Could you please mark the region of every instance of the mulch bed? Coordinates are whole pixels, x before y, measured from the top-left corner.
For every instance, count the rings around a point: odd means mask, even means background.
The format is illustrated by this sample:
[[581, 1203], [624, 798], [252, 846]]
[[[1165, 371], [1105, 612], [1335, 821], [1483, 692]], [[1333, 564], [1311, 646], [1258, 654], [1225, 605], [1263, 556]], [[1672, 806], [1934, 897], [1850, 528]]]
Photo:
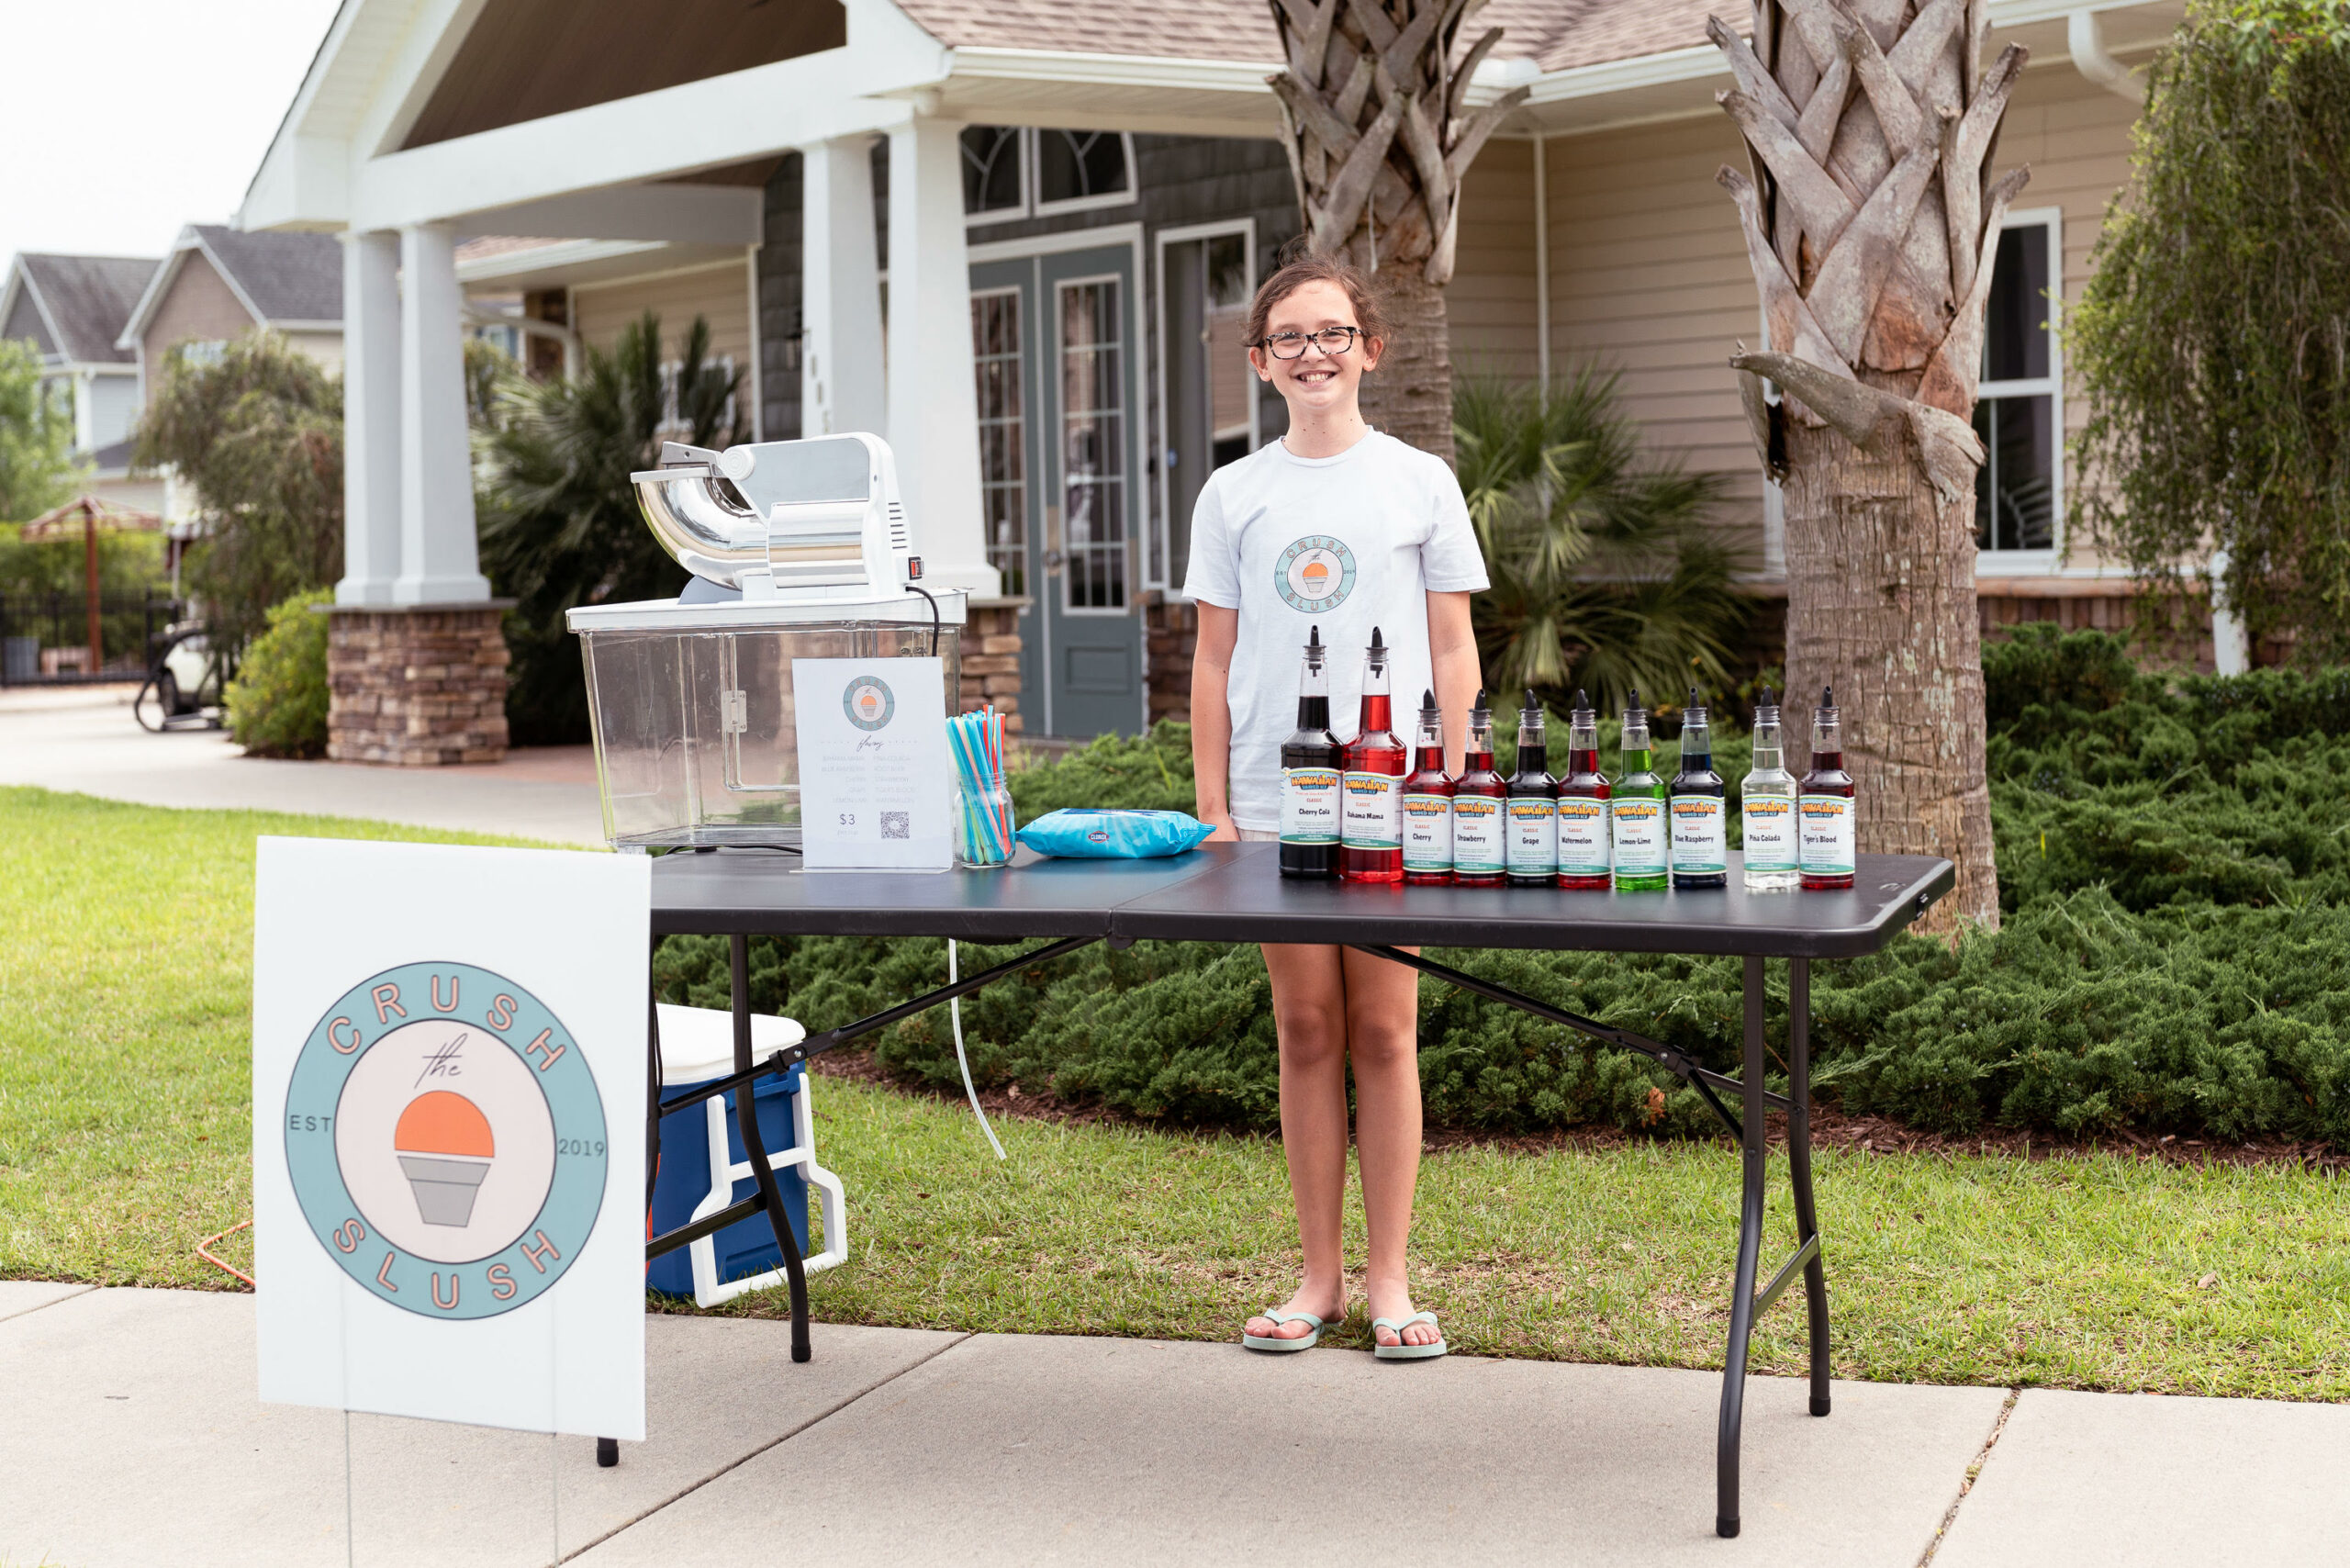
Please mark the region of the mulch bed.
[[[1880, 1116], [1847, 1114], [1833, 1105], [1814, 1105], [1811, 1140], [1816, 1150], [1919, 1156], [1996, 1155], [2028, 1160], [2076, 1158], [2102, 1152], [2183, 1166], [2221, 1165], [2297, 1168], [2334, 1174], [2350, 1169], [2350, 1155], [2316, 1141], [2228, 1142], [2121, 1130], [2090, 1137], [2069, 1137], [2041, 1131], [1996, 1128], [1962, 1136], [1927, 1132]], [[1423, 1148], [1431, 1153], [1463, 1148], [1487, 1148], [1528, 1153], [1564, 1149], [1610, 1149], [1657, 1140], [1610, 1126], [1585, 1126], [1530, 1135], [1505, 1135], [1448, 1127], [1427, 1129]], [[1094, 1104], [1067, 1102], [1015, 1085], [979, 1091], [979, 1100], [988, 1114], [1077, 1126], [1125, 1126], [1168, 1130], [1164, 1125], [1125, 1115]], [[900, 1093], [959, 1105], [968, 1104], [963, 1095], [912, 1084], [883, 1072], [870, 1051], [829, 1053], [808, 1065], [824, 1076], [862, 1082]], [[1784, 1117], [1773, 1112], [1767, 1126], [1771, 1144], [1784, 1143]]]

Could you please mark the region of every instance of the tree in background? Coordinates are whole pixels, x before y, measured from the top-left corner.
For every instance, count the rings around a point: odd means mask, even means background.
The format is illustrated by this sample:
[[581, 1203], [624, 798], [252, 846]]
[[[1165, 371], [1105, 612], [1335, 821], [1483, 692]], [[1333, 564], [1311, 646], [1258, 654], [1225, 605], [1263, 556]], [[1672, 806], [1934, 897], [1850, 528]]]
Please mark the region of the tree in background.
[[175, 348], [164, 359], [160, 389], [138, 428], [135, 461], [141, 468], [170, 467], [196, 491], [206, 532], [186, 557], [182, 577], [218, 646], [237, 649], [262, 629], [270, 610], [300, 591], [329, 587], [342, 574], [343, 489], [342, 398], [341, 381], [274, 332], [253, 331], [233, 341], [208, 363]]
[[1486, 678], [1494, 690], [1509, 694], [1529, 687], [1561, 709], [1579, 686], [1611, 709], [1639, 688], [1652, 704], [1674, 705], [1692, 684], [1718, 692], [1729, 684], [1731, 660], [1751, 608], [1732, 583], [1740, 560], [1707, 519], [1724, 489], [1719, 476], [1684, 472], [1677, 461], [1642, 462], [1636, 428], [1617, 404], [1618, 377], [1587, 362], [1547, 389], [1486, 377], [1464, 377], [1453, 390], [1459, 475], [1494, 586], [1472, 603]]
[[1472, 0], [1270, 0], [1288, 68], [1268, 79], [1281, 106], [1283, 132], [1311, 250], [1345, 256], [1379, 284], [1393, 327], [1378, 372], [1361, 386], [1361, 412], [1382, 431], [1449, 460], [1452, 455], [1451, 373], [1444, 287], [1452, 277], [1461, 185], [1469, 165], [1504, 117], [1528, 95], [1526, 87], [1514, 87], [1485, 106], [1472, 109], [1465, 99], [1474, 70], [1504, 35], [1495, 28], [1456, 52], [1465, 24], [1478, 7]]
[[[1757, 0], [1751, 43], [1716, 18], [1707, 26], [1736, 82], [1718, 97], [1745, 138], [1755, 178], [1724, 167], [1718, 177], [1736, 202], [1767, 319], [1768, 350], [1732, 358], [1763, 465], [1784, 487], [1788, 595], [1788, 709], [1798, 717], [1830, 682], [1844, 712], [1848, 764], [1860, 778], [1859, 846], [1865, 851], [1937, 854], [1955, 862], [1958, 885], [1928, 923], [1999, 920], [1985, 752], [1984, 692], [1975, 584], [1976, 476], [1986, 453], [1971, 424], [1983, 352], [1985, 309], [2003, 215], [2026, 174], [1991, 179], [1989, 159], [2026, 51], [2013, 45], [1982, 69], [1983, 0]], [[1783, 400], [1768, 400], [1762, 377], [1777, 383]]]
[[497, 592], [518, 601], [506, 622], [512, 659], [508, 707], [510, 732], [516, 745], [577, 744], [589, 735], [581, 655], [565, 622], [565, 611], [579, 605], [675, 596], [688, 579], [643, 522], [629, 475], [656, 466], [665, 439], [722, 448], [739, 439], [736, 404], [741, 373], [724, 370], [711, 353], [708, 323], [698, 316], [676, 352], [674, 369], [665, 372], [658, 317], [650, 312], [624, 329], [610, 352], [584, 344], [577, 375], [538, 382], [509, 373], [476, 432], [480, 561]]
[[83, 471], [73, 455], [73, 412], [70, 403], [43, 384], [39, 354], [30, 342], [19, 340], [0, 340], [0, 522], [25, 522], [71, 498]]
[[2075, 454], [2070, 520], [2149, 580], [2177, 589], [2214, 549], [2227, 552], [2222, 594], [2252, 635], [2291, 633], [2299, 657], [2312, 663], [2350, 658], [2350, 13], [2333, 0], [2195, 0], [2178, 34], [2151, 69], [2147, 111], [2136, 129], [2132, 182], [2113, 202], [2092, 259], [2093, 275], [2069, 323], [2069, 353], [2092, 410]]

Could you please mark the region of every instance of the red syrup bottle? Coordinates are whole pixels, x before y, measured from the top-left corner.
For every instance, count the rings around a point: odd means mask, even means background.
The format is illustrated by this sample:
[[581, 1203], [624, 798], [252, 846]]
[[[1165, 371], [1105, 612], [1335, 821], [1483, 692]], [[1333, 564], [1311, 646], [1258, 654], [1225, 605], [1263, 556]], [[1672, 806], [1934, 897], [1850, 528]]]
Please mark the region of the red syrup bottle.
[[1583, 690], [1577, 689], [1570, 720], [1566, 768], [1559, 778], [1559, 887], [1569, 890], [1606, 891], [1612, 885], [1612, 867], [1609, 814], [1610, 783], [1598, 766], [1596, 716]]
[[1505, 814], [1506, 781], [1495, 769], [1491, 712], [1486, 693], [1480, 689], [1469, 716], [1463, 772], [1455, 781], [1453, 794], [1453, 879], [1456, 885], [1495, 887], [1505, 883]]
[[1341, 880], [1400, 884], [1403, 878], [1403, 787], [1408, 761], [1404, 746], [1392, 731], [1389, 653], [1376, 626], [1366, 656], [1359, 734], [1345, 746], [1342, 803]]
[[1404, 879], [1407, 884], [1441, 885], [1452, 882], [1452, 817], [1454, 781], [1444, 770], [1444, 743], [1440, 714], [1431, 689], [1425, 692], [1415, 740], [1415, 770], [1404, 784]]
[[1853, 778], [1844, 770], [1840, 716], [1831, 687], [1826, 687], [1814, 714], [1809, 769], [1798, 784], [1799, 883], [1805, 890], [1835, 890], [1853, 888], [1856, 864], [1856, 793]]

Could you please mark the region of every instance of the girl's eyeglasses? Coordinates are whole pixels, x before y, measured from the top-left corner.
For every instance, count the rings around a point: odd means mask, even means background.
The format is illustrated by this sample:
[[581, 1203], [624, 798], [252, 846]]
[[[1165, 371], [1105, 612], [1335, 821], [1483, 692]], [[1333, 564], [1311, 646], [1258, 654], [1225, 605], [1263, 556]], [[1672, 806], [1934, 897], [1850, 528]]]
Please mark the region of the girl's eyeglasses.
[[1326, 356], [1337, 356], [1348, 353], [1361, 330], [1355, 327], [1333, 327], [1312, 333], [1288, 331], [1270, 334], [1256, 345], [1265, 349], [1276, 359], [1290, 360], [1303, 357], [1309, 343], [1318, 347]]

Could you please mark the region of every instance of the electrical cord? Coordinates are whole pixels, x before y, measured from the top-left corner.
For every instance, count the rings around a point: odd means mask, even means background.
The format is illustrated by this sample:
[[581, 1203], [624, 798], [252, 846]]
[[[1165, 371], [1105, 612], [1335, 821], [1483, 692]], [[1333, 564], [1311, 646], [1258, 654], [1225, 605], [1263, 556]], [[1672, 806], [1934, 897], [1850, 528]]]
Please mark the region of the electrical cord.
[[919, 594], [929, 602], [933, 621], [931, 643], [929, 653], [931, 656], [937, 656], [941, 632], [941, 619], [939, 608], [935, 599], [927, 590], [912, 583], [905, 584], [909, 590]]
[[[1007, 1159], [1004, 1149], [993, 1131], [978, 1099], [965, 1049], [960, 1022], [959, 996], [950, 1000], [950, 1013], [957, 1054], [968, 1096], [978, 1121], [1000, 1161]], [[957, 981], [957, 949], [955, 938], [948, 940], [948, 963], [950, 986]]]

